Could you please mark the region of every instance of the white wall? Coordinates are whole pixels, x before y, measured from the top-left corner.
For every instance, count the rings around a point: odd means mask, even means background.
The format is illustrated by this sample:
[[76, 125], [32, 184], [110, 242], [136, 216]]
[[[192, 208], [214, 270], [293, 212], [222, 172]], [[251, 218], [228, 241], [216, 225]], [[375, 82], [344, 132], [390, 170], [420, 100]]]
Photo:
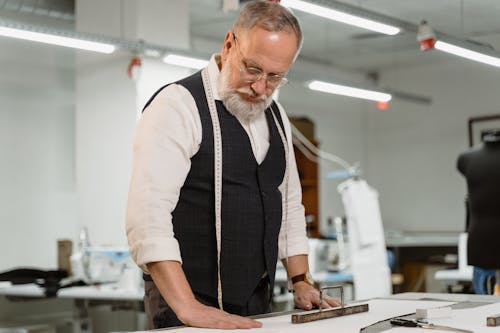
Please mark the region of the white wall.
[[79, 207], [78, 212], [80, 227], [88, 227], [92, 245], [103, 245], [126, 246], [125, 221], [126, 205], [131, 173], [133, 132], [137, 116], [144, 104], [157, 89], [166, 84], [186, 76], [190, 71], [170, 66], [154, 60], [144, 59], [141, 74], [137, 89], [134, 82], [126, 74], [129, 56], [125, 55], [89, 65], [78, 66], [77, 92], [77, 129], [76, 133], [78, 196]]
[[[125, 215], [132, 161], [132, 138], [137, 115], [138, 104], [136, 82], [127, 76], [127, 68], [133, 55], [129, 52], [119, 51], [109, 55], [98, 55], [87, 52], [78, 52], [76, 66], [77, 125], [76, 134], [77, 155], [78, 215], [80, 224], [87, 227], [93, 244], [122, 246], [127, 244], [125, 230]], [[167, 2], [159, 0], [145, 2], [133, 1], [119, 1], [81, 0], [76, 2], [76, 30], [134, 40], [141, 39], [163, 45], [187, 46], [189, 34], [189, 15], [187, 2]], [[152, 82], [162, 81], [162, 85], [170, 81], [175, 74], [168, 76], [162, 71], [149, 70], [152, 62], [145, 61], [143, 67], [144, 71], [141, 81]], [[100, 8], [97, 17], [95, 10], [96, 6]], [[183, 32], [178, 34], [173, 27]], [[170, 13], [168, 17], [160, 13]], [[171, 31], [167, 36], [163, 31]]]
[[[57, 268], [57, 239], [64, 238], [73, 240], [75, 249], [80, 228], [87, 225], [93, 245], [126, 245], [124, 220], [131, 165], [132, 138], [138, 104], [142, 105], [152, 92], [162, 85], [182, 77], [191, 72], [146, 59], [143, 64], [143, 74], [138, 89], [141, 95], [137, 100], [135, 83], [125, 74], [132, 54], [122, 52], [112, 56], [92, 54], [82, 51], [75, 62], [75, 50], [1, 37], [0, 41], [0, 200], [0, 254], [0, 272], [19, 266], [32, 266], [46, 268]], [[116, 29], [113, 34], [118, 36], [122, 34], [119, 9], [114, 17], [104, 16], [98, 21], [92, 8], [90, 25], [99, 33], [104, 29]], [[155, 4], [175, 6], [176, 19], [161, 23], [161, 29], [170, 24], [189, 25], [186, 2], [172, 4], [157, 0]], [[188, 29], [182, 29], [184, 33], [169, 37], [168, 42], [180, 47], [185, 46]], [[98, 12], [113, 11], [122, 1], [112, 1]], [[82, 16], [91, 5], [87, 1], [78, 3], [77, 11]], [[136, 37], [147, 33], [147, 26], [138, 19], [133, 23], [141, 25]], [[126, 14], [134, 17], [134, 10]], [[165, 34], [156, 37], [166, 39]], [[140, 3], [145, 9], [149, 5]], [[136, 3], [129, 1], [130, 7]]]
[[500, 96], [498, 92], [499, 69], [456, 58], [447, 57], [444, 61], [434, 66], [388, 71], [383, 75], [383, 79], [390, 81], [400, 90], [419, 93], [433, 98], [432, 105], [424, 107], [410, 103], [394, 101], [386, 111], [368, 112], [365, 136], [366, 144], [367, 177], [370, 183], [379, 190], [383, 217], [385, 228], [413, 231], [462, 231], [465, 227], [465, 211], [463, 202], [466, 192], [465, 181], [455, 168], [458, 155], [468, 147], [467, 121], [469, 117], [483, 115], [500, 114]]
[[[292, 82], [280, 91], [279, 99], [289, 116], [305, 116], [311, 119], [315, 124], [315, 135], [319, 143], [319, 149], [332, 153], [342, 158], [351, 164], [359, 161], [362, 167], [364, 163], [364, 137], [363, 133], [366, 103], [355, 99], [319, 93], [309, 90], [302, 84]], [[328, 217], [343, 216], [343, 209], [340, 197], [337, 191], [337, 186], [342, 180], [327, 179], [327, 174], [332, 171], [342, 170], [342, 167], [336, 164], [321, 162], [320, 167], [319, 179], [320, 191], [320, 227], [326, 226]]]
[[26, 266], [57, 267], [57, 238], [74, 238], [76, 225], [75, 152], [74, 61], [73, 52], [62, 48], [39, 45], [35, 48], [33, 43], [0, 38], [0, 216], [0, 271], [13, 267]]
[[76, 136], [78, 203], [78, 214], [80, 227], [88, 227], [92, 245], [126, 245], [124, 225], [127, 194], [130, 176], [132, 135], [136, 117], [134, 82], [127, 77], [126, 70], [129, 60], [128, 56], [110, 56], [98, 55], [95, 62], [84, 64], [79, 63], [77, 67], [76, 89], [77, 93], [76, 106], [77, 113]]

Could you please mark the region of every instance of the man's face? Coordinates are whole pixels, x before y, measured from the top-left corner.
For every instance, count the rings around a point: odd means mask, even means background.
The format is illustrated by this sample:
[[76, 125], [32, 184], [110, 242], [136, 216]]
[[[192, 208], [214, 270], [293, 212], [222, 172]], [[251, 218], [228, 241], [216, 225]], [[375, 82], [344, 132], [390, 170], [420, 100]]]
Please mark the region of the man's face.
[[245, 119], [251, 119], [266, 109], [272, 101], [272, 94], [279, 86], [292, 63], [297, 49], [297, 39], [293, 33], [283, 32], [271, 32], [255, 26], [249, 31], [238, 33], [228, 32], [221, 55], [222, 66], [219, 81], [219, 94], [227, 109], [232, 113]]

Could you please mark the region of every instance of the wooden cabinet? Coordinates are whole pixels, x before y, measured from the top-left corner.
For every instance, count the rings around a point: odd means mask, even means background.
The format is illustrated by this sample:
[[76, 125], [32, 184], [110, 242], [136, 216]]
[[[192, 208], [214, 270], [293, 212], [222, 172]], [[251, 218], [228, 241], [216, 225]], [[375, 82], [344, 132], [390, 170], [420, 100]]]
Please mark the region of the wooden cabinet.
[[[319, 197], [318, 174], [318, 167], [317, 163], [308, 159], [298, 148], [294, 146], [294, 150], [297, 164], [298, 171], [302, 189], [302, 202], [305, 208], [305, 213], [307, 225], [307, 236], [314, 238], [319, 238]], [[292, 118], [289, 119], [293, 125], [310, 141], [317, 147], [318, 143], [314, 139], [314, 124], [308, 118]]]

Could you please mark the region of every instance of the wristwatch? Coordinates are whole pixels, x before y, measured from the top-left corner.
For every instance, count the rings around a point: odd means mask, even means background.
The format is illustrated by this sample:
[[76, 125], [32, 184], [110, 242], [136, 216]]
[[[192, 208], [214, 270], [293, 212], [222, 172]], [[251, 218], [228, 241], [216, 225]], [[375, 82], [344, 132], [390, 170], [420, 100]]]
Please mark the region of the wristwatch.
[[312, 286], [314, 286], [314, 282], [310, 273], [308, 272], [294, 276], [291, 278], [292, 284], [293, 285], [298, 282], [303, 281]]

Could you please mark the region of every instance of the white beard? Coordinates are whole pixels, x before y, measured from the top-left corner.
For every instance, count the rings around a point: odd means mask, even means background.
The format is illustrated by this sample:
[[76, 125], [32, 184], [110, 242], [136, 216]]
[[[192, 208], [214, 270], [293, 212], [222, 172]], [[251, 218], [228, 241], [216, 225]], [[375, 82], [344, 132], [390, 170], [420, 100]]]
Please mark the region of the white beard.
[[[222, 67], [218, 80], [218, 94], [227, 110], [237, 118], [246, 122], [250, 121], [259, 115], [266, 109], [267, 109], [272, 102], [272, 96], [268, 97], [265, 95], [256, 96], [254, 92], [248, 87], [236, 89], [230, 88], [230, 73], [227, 65]], [[251, 96], [257, 97], [260, 101], [259, 103], [252, 104], [243, 100], [239, 93], [242, 93]]]

